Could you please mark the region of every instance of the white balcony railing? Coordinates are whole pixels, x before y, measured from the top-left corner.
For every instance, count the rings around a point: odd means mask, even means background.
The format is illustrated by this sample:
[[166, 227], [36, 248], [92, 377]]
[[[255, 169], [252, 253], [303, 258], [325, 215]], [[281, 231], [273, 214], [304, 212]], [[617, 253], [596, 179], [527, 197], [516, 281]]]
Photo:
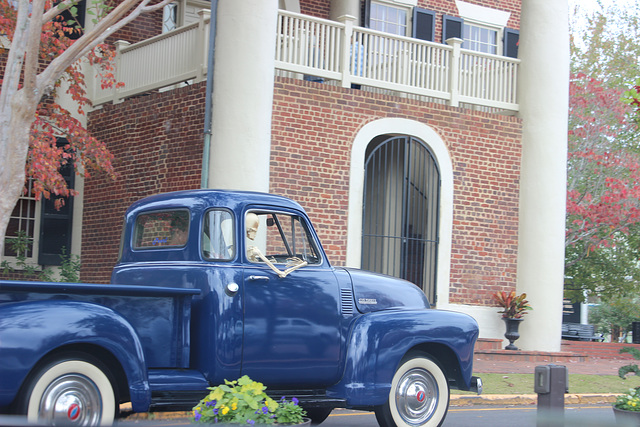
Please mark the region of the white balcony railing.
[[[517, 111], [517, 77], [519, 60], [461, 49], [461, 40], [451, 38], [446, 45], [397, 36], [354, 26], [351, 20], [340, 23], [279, 10], [275, 65], [276, 69], [335, 82], [345, 88], [354, 84], [440, 99], [453, 106], [465, 103], [506, 110]], [[133, 45], [119, 44], [118, 49], [116, 78], [125, 84], [123, 89], [99, 90], [94, 96], [94, 104], [120, 100], [133, 95], [190, 80], [199, 81], [205, 78], [208, 48], [209, 16], [203, 12], [199, 22]]]

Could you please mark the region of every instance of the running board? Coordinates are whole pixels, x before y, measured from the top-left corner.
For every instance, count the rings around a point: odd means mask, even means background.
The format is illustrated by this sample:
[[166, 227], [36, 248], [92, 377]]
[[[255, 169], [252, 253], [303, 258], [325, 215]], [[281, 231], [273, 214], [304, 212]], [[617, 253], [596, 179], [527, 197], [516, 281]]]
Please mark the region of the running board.
[[173, 411], [190, 410], [204, 397], [209, 393], [209, 383], [199, 371], [191, 370], [175, 370], [151, 369], [148, 373], [149, 381], [152, 397], [150, 411]]

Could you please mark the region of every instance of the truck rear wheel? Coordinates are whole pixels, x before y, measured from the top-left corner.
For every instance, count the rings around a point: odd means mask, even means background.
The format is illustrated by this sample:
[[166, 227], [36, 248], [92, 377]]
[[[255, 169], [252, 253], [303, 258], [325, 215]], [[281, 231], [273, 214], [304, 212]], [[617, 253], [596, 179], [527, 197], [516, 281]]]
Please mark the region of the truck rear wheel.
[[55, 358], [41, 368], [29, 381], [20, 406], [21, 412], [27, 415], [28, 423], [44, 423], [48, 425], [76, 425], [89, 426], [112, 425], [116, 412], [116, 398], [108, 369], [92, 357], [75, 354]]
[[376, 418], [381, 427], [433, 427], [440, 426], [443, 422], [449, 406], [449, 388], [447, 378], [437, 363], [425, 355], [421, 354], [415, 354], [402, 362], [393, 377], [388, 401], [375, 409]]

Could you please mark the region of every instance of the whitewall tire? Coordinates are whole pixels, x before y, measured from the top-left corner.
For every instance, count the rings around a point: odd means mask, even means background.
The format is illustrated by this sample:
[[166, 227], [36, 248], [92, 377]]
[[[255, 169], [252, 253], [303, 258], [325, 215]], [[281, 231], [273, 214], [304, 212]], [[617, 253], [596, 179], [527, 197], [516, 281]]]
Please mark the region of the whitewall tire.
[[402, 362], [393, 377], [388, 401], [375, 409], [377, 420], [382, 427], [436, 427], [441, 425], [447, 413], [449, 404], [449, 387], [447, 379], [439, 365], [430, 358], [422, 354], [415, 354]]
[[27, 387], [21, 411], [26, 414], [29, 423], [43, 423], [47, 425], [66, 425], [93, 426], [112, 425], [116, 412], [116, 399], [113, 385], [109, 378], [109, 371], [100, 363], [88, 357], [60, 357], [45, 365], [30, 381]]

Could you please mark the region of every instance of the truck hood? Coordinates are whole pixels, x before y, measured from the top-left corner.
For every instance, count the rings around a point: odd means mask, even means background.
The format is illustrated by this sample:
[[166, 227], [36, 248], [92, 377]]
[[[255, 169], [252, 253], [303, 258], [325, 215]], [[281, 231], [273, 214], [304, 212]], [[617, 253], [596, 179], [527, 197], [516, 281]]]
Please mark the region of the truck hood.
[[412, 283], [402, 279], [357, 269], [348, 268], [344, 268], [351, 278], [356, 305], [359, 311], [363, 313], [392, 309], [424, 309], [430, 307], [427, 299], [422, 290]]

